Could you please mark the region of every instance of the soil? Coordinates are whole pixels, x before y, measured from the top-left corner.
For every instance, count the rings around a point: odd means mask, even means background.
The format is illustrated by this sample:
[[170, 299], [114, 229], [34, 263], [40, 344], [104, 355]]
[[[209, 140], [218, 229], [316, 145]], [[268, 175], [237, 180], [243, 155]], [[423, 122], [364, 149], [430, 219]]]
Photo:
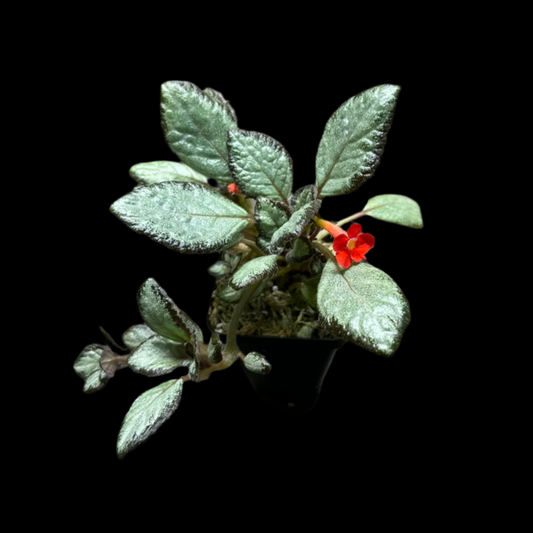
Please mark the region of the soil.
[[[238, 335], [289, 337], [320, 338], [335, 338], [319, 326], [318, 313], [304, 298], [301, 291], [302, 283], [309, 278], [305, 273], [296, 273], [288, 279], [275, 279], [276, 284], [270, 281], [260, 295], [250, 301], [241, 315], [237, 331]], [[226, 285], [227, 279], [218, 279], [213, 295], [212, 304], [209, 311], [209, 319], [213, 329], [219, 333], [227, 333], [228, 327], [235, 304], [225, 302], [216, 297], [216, 292]]]

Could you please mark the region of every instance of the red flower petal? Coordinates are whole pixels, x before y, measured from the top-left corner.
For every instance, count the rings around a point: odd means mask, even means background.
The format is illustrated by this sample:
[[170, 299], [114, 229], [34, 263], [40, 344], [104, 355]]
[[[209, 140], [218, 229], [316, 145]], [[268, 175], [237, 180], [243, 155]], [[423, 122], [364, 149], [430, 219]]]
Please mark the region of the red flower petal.
[[356, 246], [351, 252], [351, 257], [354, 261], [359, 262], [363, 259], [366, 259], [365, 255], [368, 251], [374, 247], [375, 239], [371, 234], [360, 234], [356, 241]]
[[346, 245], [348, 241], [348, 236], [344, 234], [340, 234], [334, 238], [333, 244], [333, 248], [335, 252], [340, 252], [346, 249]]
[[362, 230], [362, 226], [357, 223], [353, 223], [348, 230], [348, 234], [349, 238], [355, 238], [360, 234]]
[[337, 261], [342, 268], [347, 269], [351, 264], [351, 259], [350, 254], [346, 251], [341, 251], [336, 254], [336, 257]]

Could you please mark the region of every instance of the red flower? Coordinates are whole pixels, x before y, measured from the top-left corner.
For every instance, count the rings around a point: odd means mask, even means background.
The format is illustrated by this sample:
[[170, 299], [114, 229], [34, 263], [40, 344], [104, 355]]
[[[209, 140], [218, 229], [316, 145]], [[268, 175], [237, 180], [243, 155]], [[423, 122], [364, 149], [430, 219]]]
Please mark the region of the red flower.
[[357, 263], [366, 258], [365, 254], [374, 247], [375, 238], [371, 234], [361, 233], [362, 229], [361, 224], [355, 223], [350, 226], [347, 232], [339, 228], [341, 232], [335, 231], [336, 235], [334, 237], [333, 248], [336, 253], [336, 257], [337, 261], [342, 268], [347, 269], [351, 264], [352, 260]]
[[231, 183], [231, 184], [227, 186], [228, 191], [232, 194], [238, 193], [236, 194], [243, 194], [235, 183]]

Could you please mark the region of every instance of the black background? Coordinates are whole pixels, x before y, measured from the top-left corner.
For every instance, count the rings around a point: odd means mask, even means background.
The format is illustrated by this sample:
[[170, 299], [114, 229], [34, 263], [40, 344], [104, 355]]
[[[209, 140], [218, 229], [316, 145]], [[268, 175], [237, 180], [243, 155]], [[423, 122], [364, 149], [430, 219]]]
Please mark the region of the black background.
[[[303, 51], [274, 60], [267, 47], [257, 51], [259, 68], [243, 60], [225, 63], [200, 54], [163, 63], [147, 53], [111, 50], [109, 54], [85, 55], [83, 69], [77, 69], [61, 89], [70, 108], [61, 129], [73, 164], [64, 174], [62, 192], [52, 192], [57, 226], [49, 299], [59, 298], [63, 311], [60, 318], [53, 312], [43, 318], [57, 326], [57, 385], [53, 393], [55, 400], [53, 443], [61, 463], [72, 465], [73, 471], [110, 472], [124, 479], [162, 475], [165, 464], [186, 475], [227, 475], [248, 478], [268, 472], [273, 476], [299, 475], [328, 476], [340, 470], [349, 478], [376, 464], [423, 464], [426, 459], [434, 460], [450, 437], [448, 428], [452, 414], [448, 400], [454, 389], [445, 383], [452, 361], [441, 344], [447, 332], [434, 298], [442, 252], [437, 236], [442, 220], [443, 191], [437, 184], [439, 149], [435, 142], [440, 110], [430, 89], [432, 75], [415, 62], [362, 68], [344, 58], [309, 56]], [[214, 280], [205, 271], [217, 258], [216, 254], [200, 256], [177, 254], [130, 230], [109, 212], [109, 206], [135, 186], [127, 171], [136, 163], [158, 160], [177, 160], [164, 141], [159, 114], [159, 85], [173, 78], [220, 90], [235, 108], [241, 129], [263, 132], [282, 143], [294, 159], [294, 188], [314, 182], [315, 155], [327, 119], [346, 99], [377, 84], [390, 83], [403, 87], [381, 163], [374, 176], [353, 194], [325, 199], [321, 216], [334, 221], [360, 210], [372, 196], [390, 193], [407, 195], [420, 203], [425, 225], [420, 231], [366, 218], [360, 220], [364, 230], [377, 238], [368, 261], [389, 274], [403, 290], [411, 305], [412, 319], [396, 355], [386, 359], [349, 344], [338, 351], [323, 385], [322, 395], [315, 409], [304, 417], [290, 417], [271, 408], [255, 395], [239, 365], [214, 375], [205, 383], [185, 385], [182, 403], [171, 419], [152, 437], [120, 462], [115, 456], [115, 442], [124, 415], [139, 394], [168, 378], [147, 378], [124, 369], [102, 390], [90, 395], [82, 394], [82, 382], [71, 369], [74, 359], [86, 344], [104, 341], [97, 327], [101, 325], [118, 341], [126, 328], [140, 322], [134, 295], [145, 278], [154, 277], [182, 309], [200, 324], [207, 336], [205, 318]]]

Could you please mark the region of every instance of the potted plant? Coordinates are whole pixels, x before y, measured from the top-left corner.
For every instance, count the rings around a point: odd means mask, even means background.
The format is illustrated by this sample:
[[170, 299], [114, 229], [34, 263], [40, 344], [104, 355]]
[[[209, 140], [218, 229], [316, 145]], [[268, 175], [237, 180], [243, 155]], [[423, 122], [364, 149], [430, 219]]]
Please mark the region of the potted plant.
[[[404, 196], [387, 194], [370, 198], [363, 209], [334, 223], [320, 217], [320, 207], [327, 197], [352, 193], [373, 175], [380, 162], [400, 89], [394, 85], [379, 85], [344, 101], [327, 123], [316, 156], [316, 182], [293, 191], [292, 159], [282, 145], [267, 135], [238, 129], [235, 111], [221, 93], [208, 88], [203, 90], [188, 82], [172, 81], [162, 84], [161, 99], [162, 124], [167, 143], [181, 161], [158, 161], [134, 165], [129, 172], [139, 185], [112, 205], [110, 210], [131, 229], [183, 254], [220, 253], [220, 258], [208, 270], [216, 281], [208, 317], [212, 336], [206, 341], [200, 328], [152, 277], [140, 286], [136, 300], [144, 323], [132, 326], [123, 334], [123, 347], [108, 336], [109, 345], [91, 344], [84, 348], [73, 364], [77, 374], [84, 379], [84, 393], [99, 391], [118, 370], [126, 368], [147, 376], [161, 376], [185, 367], [187, 374], [164, 382], [140, 395], [126, 414], [118, 436], [117, 453], [120, 459], [150, 436], [178, 409], [185, 381], [206, 381], [213, 372], [226, 369], [240, 360], [258, 393], [273, 403], [301, 412], [311, 408], [319, 393], [321, 382], [336, 350], [347, 341], [384, 357], [394, 355], [410, 319], [409, 305], [399, 286], [386, 274], [365, 260], [376, 241], [356, 220], [365, 216], [414, 228], [423, 227], [418, 203]], [[287, 402], [285, 388], [306, 379], [311, 383], [298, 397], [302, 404]], [[304, 345], [294, 349], [294, 342]]]

